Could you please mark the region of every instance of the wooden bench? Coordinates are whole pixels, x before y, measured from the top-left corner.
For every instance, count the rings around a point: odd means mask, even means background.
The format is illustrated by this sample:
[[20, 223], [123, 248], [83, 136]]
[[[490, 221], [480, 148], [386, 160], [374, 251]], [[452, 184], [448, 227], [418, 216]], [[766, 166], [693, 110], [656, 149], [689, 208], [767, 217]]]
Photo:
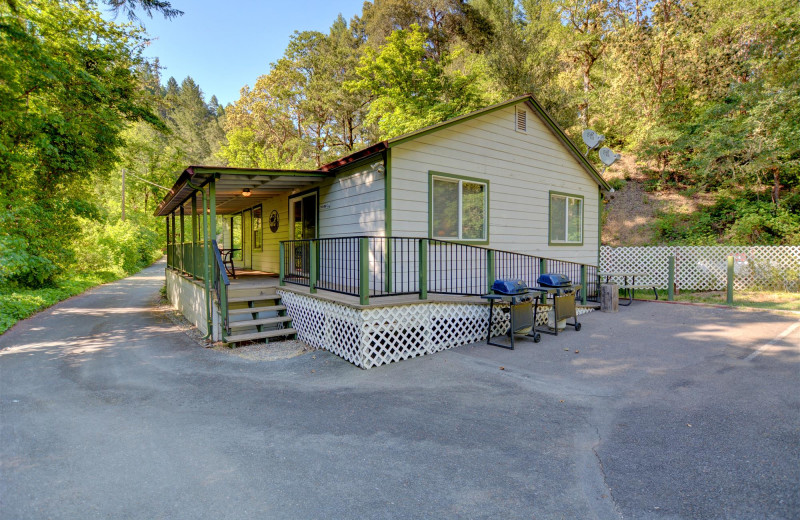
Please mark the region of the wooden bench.
[[627, 292], [629, 298], [628, 303], [624, 303], [620, 302], [619, 305], [628, 306], [632, 304], [634, 297], [636, 289], [652, 289], [654, 292], [655, 300], [659, 299], [656, 287], [651, 284], [630, 284], [628, 285], [621, 285], [619, 288]]

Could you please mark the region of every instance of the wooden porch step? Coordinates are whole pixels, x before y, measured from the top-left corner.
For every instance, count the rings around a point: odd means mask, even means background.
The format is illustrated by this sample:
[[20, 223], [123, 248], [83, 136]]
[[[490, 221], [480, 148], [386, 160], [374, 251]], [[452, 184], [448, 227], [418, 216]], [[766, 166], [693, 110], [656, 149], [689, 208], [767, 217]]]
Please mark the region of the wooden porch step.
[[246, 296], [228, 297], [228, 304], [233, 303], [250, 302], [268, 300], [279, 300], [281, 297], [277, 294], [264, 294], [260, 295]]
[[234, 321], [229, 323], [230, 329], [239, 328], [252, 327], [262, 325], [269, 325], [281, 323], [285, 323], [291, 321], [291, 316], [278, 316], [278, 317], [258, 319], [254, 320], [250, 320]]
[[236, 309], [230, 309], [228, 312], [229, 316], [237, 315], [241, 315], [264, 312], [283, 311], [287, 308], [283, 305], [273, 305], [271, 306], [265, 306], [251, 307]]
[[298, 332], [293, 328], [285, 328], [283, 329], [276, 329], [267, 331], [252, 333], [227, 336], [224, 340], [228, 343], [233, 343], [278, 337], [294, 335]]

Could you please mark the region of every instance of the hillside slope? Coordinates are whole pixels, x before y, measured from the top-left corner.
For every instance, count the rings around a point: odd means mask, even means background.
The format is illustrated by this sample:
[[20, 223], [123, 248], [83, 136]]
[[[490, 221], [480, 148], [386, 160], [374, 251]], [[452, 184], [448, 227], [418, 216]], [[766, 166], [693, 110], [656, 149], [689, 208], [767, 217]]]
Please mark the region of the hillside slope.
[[604, 177], [617, 189], [612, 193], [607, 193], [606, 213], [602, 229], [602, 244], [613, 246], [632, 246], [657, 245], [656, 223], [658, 214], [665, 211], [687, 214], [694, 212], [702, 205], [711, 205], [714, 197], [706, 193], [698, 193], [688, 197], [674, 190], [647, 191], [647, 176], [643, 173], [641, 165], [637, 165], [635, 156], [623, 155], [619, 162], [605, 172]]

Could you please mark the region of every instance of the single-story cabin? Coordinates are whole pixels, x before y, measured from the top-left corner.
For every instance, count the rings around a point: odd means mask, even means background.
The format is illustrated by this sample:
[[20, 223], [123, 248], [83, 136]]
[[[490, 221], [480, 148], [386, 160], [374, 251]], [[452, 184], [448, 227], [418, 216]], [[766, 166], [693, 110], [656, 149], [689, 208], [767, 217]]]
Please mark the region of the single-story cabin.
[[[315, 347], [327, 349], [364, 368], [485, 339], [489, 309], [478, 296], [487, 293], [494, 279], [514, 277], [533, 285], [541, 272], [560, 272], [580, 286], [582, 303], [596, 295], [602, 190], [610, 187], [569, 138], [529, 94], [407, 134], [374, 144], [315, 170], [281, 170], [191, 166], [182, 173], [155, 213], [165, 217], [168, 249], [167, 291], [170, 302], [211, 339], [232, 343], [296, 335]], [[496, 331], [509, 327], [503, 312], [491, 318]]]

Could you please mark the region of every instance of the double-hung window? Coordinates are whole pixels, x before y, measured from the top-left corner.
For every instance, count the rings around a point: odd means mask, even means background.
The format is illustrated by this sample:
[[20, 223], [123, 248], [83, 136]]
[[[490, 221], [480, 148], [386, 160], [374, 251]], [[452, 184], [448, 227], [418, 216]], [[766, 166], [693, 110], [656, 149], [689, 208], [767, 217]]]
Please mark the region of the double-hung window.
[[583, 196], [579, 196], [555, 192], [550, 192], [549, 231], [549, 244], [554, 245], [583, 245], [583, 207], [584, 201]]
[[488, 182], [475, 179], [431, 172], [430, 177], [430, 234], [432, 238], [447, 240], [458, 240], [478, 242], [484, 242], [488, 240]]

